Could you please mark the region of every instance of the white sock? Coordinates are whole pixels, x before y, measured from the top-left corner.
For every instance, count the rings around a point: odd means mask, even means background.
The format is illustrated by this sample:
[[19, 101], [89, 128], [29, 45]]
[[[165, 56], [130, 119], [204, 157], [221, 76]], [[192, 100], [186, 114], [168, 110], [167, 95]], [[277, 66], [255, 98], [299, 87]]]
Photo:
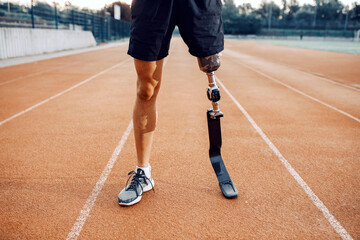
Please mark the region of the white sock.
[[140, 167], [136, 166], [136, 171], [135, 169], [136, 173], [138, 169], [139, 169], [143, 170], [146, 176], [146, 177], [150, 179], [151, 177], [151, 167], [149, 163], [148, 167], [144, 168], [145, 167]]

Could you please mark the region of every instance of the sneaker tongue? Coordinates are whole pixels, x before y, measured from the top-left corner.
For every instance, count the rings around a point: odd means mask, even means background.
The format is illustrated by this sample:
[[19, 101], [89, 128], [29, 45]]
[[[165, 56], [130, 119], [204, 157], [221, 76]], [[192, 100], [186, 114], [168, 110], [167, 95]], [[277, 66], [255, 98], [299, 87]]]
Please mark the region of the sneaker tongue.
[[127, 190], [133, 190], [137, 191], [137, 188], [138, 184], [142, 184], [140, 183], [145, 181], [144, 180], [142, 177], [143, 176], [145, 176], [145, 172], [141, 169], [137, 169], [136, 175], [134, 176], [133, 177], [133, 178], [130, 183], [127, 187]]
[[145, 172], [141, 169], [137, 169], [137, 174], [144, 175], [145, 175]]

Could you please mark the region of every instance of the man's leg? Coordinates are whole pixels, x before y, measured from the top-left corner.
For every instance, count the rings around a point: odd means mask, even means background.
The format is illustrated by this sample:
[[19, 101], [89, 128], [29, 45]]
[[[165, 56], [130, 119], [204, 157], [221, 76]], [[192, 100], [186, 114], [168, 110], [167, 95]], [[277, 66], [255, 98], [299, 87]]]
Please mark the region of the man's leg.
[[143, 192], [153, 189], [154, 185], [154, 181], [151, 176], [151, 169], [149, 163], [151, 149], [154, 131], [156, 126], [157, 115], [156, 106], [156, 100], [160, 87], [162, 72], [163, 60], [155, 61], [145, 61], [134, 59], [134, 62], [138, 77], [137, 82], [137, 95], [133, 113], [134, 132], [137, 155], [137, 168], [129, 173], [130, 177], [133, 176], [131, 182], [119, 193], [118, 198], [119, 204], [127, 206], [135, 204], [141, 200]]
[[137, 166], [145, 168], [149, 166], [150, 155], [154, 131], [156, 127], [157, 116], [156, 105], [156, 100], [160, 87], [161, 79], [162, 75], [163, 59], [158, 61], [145, 61], [134, 59], [135, 66], [138, 78], [137, 79], [137, 96], [133, 113], [134, 132], [137, 155]]
[[222, 143], [220, 118], [223, 117], [223, 113], [221, 112], [219, 107], [220, 93], [218, 86], [216, 84], [216, 78], [214, 73], [220, 66], [220, 61], [219, 54], [215, 54], [210, 56], [198, 58], [198, 61], [200, 69], [207, 74], [209, 84], [207, 94], [208, 98], [212, 103], [213, 109], [208, 109], [207, 113], [208, 129], [210, 145], [209, 154], [212, 165], [216, 175], [218, 179], [220, 188], [223, 194], [227, 198], [235, 198], [238, 196], [238, 192], [231, 179], [221, 156], [221, 147]]

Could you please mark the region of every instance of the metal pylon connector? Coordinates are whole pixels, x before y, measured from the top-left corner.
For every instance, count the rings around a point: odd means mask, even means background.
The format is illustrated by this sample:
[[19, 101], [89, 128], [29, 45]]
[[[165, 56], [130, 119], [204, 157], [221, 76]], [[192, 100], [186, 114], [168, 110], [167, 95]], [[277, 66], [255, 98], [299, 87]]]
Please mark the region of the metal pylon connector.
[[219, 101], [221, 97], [219, 88], [216, 83], [216, 78], [214, 72], [209, 72], [211, 73], [207, 73], [208, 79], [209, 84], [208, 85], [207, 93], [208, 99], [212, 102], [212, 106], [213, 108], [208, 110], [210, 114], [211, 118], [222, 117], [223, 115], [224, 114], [220, 111], [219, 102]]

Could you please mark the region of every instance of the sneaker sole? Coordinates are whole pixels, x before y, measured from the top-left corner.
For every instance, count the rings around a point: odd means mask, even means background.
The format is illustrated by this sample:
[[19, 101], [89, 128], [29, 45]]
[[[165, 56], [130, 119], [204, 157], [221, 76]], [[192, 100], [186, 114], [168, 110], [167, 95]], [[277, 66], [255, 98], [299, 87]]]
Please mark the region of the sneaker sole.
[[139, 197], [134, 200], [134, 201], [127, 203], [118, 202], [120, 206], [129, 206], [133, 205], [137, 203], [141, 200], [142, 196], [139, 196]]
[[[142, 198], [142, 196], [138, 196], [138, 198], [137, 198], [133, 201], [128, 203], [118, 202], [120, 206], [130, 206], [135, 204], [139, 202], [140, 202], [140, 201]], [[145, 187], [143, 189], [143, 193], [144, 193], [151, 190], [152, 188], [153, 186], [154, 188], [154, 181], [151, 177], [151, 181], [152, 185], [150, 184], [149, 184]]]

